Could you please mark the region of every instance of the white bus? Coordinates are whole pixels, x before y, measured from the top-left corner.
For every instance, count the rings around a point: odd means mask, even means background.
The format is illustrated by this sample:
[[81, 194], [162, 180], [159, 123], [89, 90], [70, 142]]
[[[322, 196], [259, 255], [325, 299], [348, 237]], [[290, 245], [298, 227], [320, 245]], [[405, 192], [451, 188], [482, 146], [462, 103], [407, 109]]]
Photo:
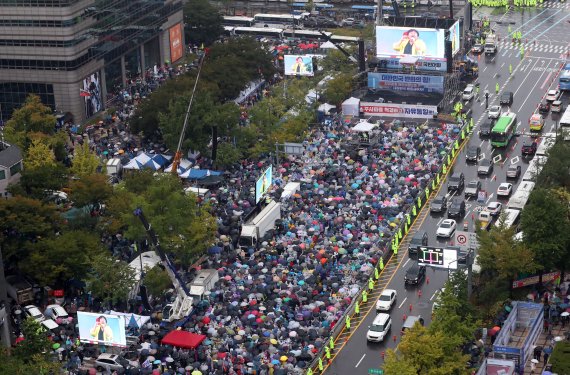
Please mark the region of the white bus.
[[529, 162], [529, 166], [523, 176], [522, 181], [528, 181], [535, 182], [547, 160], [548, 156], [535, 155], [533, 159]]
[[543, 156], [548, 156], [547, 153], [549, 149], [553, 146], [556, 140], [556, 136], [555, 133], [546, 133], [541, 137], [541, 141], [537, 149], [536, 154], [536, 155]]
[[302, 15], [282, 14], [260, 14], [262, 13], [254, 15], [255, 22], [265, 25], [277, 24], [278, 25], [299, 25], [302, 23], [303, 17]]
[[222, 25], [225, 26], [239, 26], [252, 27], [256, 20], [252, 17], [238, 16], [224, 16], [223, 19]]
[[283, 33], [284, 37], [292, 38], [309, 39], [309, 40], [314, 39], [322, 39], [324, 40], [332, 34], [329, 32], [323, 32], [325, 35], [318, 31], [314, 30], [291, 29], [290, 29], [286, 29]]
[[283, 29], [264, 27], [236, 27], [232, 30], [234, 35], [239, 35], [254, 36], [274, 38], [278, 39], [282, 39], [282, 35]]
[[507, 207], [509, 209], [515, 209], [522, 210], [525, 206], [536, 183], [529, 181], [522, 181], [515, 192], [511, 197], [508, 202]]
[[570, 106], [568, 106], [564, 113], [561, 117], [559, 123], [559, 124], [561, 127], [570, 126]]
[[[502, 216], [504, 212], [504, 222], [506, 227], [509, 228], [515, 226], [518, 222], [520, 215], [521, 211], [516, 209], [511, 209], [507, 208], [506, 211], [505, 209], [501, 215]], [[501, 218], [500, 218], [493, 224], [498, 228], [501, 221]]]

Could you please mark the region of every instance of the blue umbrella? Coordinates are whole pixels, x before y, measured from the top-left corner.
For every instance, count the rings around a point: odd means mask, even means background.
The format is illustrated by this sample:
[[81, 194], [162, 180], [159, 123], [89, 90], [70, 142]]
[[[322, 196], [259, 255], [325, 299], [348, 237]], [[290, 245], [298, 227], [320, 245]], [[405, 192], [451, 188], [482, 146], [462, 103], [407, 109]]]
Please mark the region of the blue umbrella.
[[221, 251], [223, 249], [217, 246], [213, 246], [208, 249], [208, 253], [212, 255], [215, 254], [219, 254]]
[[547, 347], [543, 349], [544, 353], [551, 354], [553, 350], [552, 349], [551, 347]]

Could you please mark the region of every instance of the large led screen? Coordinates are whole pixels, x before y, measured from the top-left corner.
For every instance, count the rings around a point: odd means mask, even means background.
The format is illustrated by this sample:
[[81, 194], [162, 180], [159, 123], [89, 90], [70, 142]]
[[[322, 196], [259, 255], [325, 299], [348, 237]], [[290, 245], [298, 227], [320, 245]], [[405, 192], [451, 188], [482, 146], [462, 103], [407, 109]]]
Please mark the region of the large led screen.
[[455, 55], [460, 49], [460, 25], [458, 20], [449, 30], [450, 34], [450, 40], [452, 44], [452, 54]]
[[78, 311], [77, 314], [80, 341], [88, 343], [112, 346], [126, 346], [125, 322], [123, 316], [119, 316], [107, 314], [91, 313]]
[[313, 76], [314, 74], [312, 57], [308, 56], [298, 55], [284, 55], [284, 65], [285, 75], [302, 76]]
[[444, 38], [445, 38], [444, 30], [420, 28], [397, 27], [385, 26], [376, 26], [377, 56], [387, 56], [400, 57], [408, 55], [420, 57], [445, 58]]
[[256, 205], [260, 201], [263, 195], [268, 191], [271, 186], [272, 182], [272, 165], [265, 170], [261, 176], [256, 182], [256, 188], [255, 192], [256, 198]]

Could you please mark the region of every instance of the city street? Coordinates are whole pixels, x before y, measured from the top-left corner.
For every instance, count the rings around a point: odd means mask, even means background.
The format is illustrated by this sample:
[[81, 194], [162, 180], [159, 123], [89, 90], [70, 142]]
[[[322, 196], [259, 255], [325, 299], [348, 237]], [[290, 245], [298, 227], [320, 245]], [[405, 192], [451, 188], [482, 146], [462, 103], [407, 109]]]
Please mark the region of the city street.
[[[494, 171], [488, 178], [477, 177], [477, 164], [465, 164], [465, 147], [459, 155], [453, 170], [464, 172], [466, 185], [473, 180], [480, 179], [483, 188], [487, 193], [487, 202], [496, 200], [496, 191], [499, 184], [506, 181], [505, 175], [508, 164], [521, 165], [523, 175], [529, 163], [520, 155], [523, 139], [529, 138], [528, 121], [549, 89], [557, 87], [558, 73], [570, 45], [569, 25], [570, 9], [569, 4], [546, 2], [535, 9], [511, 10], [506, 14], [497, 14], [497, 9], [491, 14], [490, 10], [474, 11], [474, 19], [480, 19], [484, 16], [490, 16], [492, 27], [500, 37], [497, 54], [491, 57], [478, 56], [480, 73], [478, 81], [480, 85], [479, 99], [472, 100], [471, 107], [476, 128], [468, 144], [481, 146], [482, 158], [494, 158]], [[367, 343], [366, 333], [376, 314], [373, 308], [359, 326], [354, 328], [350, 339], [325, 372], [329, 374], [367, 374], [369, 369], [379, 369], [383, 361], [381, 355], [386, 349], [396, 347], [400, 341], [400, 331], [404, 315], [422, 315], [428, 325], [431, 319], [432, 303], [447, 277], [447, 271], [428, 269], [429, 284], [425, 282], [421, 285], [422, 295], [418, 296], [418, 287], [404, 288], [404, 273], [413, 261], [404, 256], [394, 276], [386, 287], [398, 291], [397, 301], [391, 312], [393, 324], [389, 337], [381, 344]], [[498, 98], [503, 91], [510, 91], [515, 94], [511, 110], [517, 114], [518, 134], [504, 150], [493, 149], [489, 140], [478, 138], [478, 127], [487, 116], [484, 97], [485, 90], [490, 91], [489, 106], [499, 103]], [[438, 225], [445, 216], [428, 214], [419, 230], [429, 233], [429, 246], [448, 244], [452, 241], [437, 240], [435, 234]], [[520, 59], [520, 46], [515, 44], [507, 37], [509, 24], [512, 32], [522, 31], [526, 57]], [[473, 230], [473, 219], [480, 204], [472, 199], [467, 202], [465, 220], [469, 222], [470, 230]], [[555, 123], [559, 116], [548, 113], [543, 133], [555, 132]], [[447, 183], [443, 182], [440, 194], [447, 193]], [[494, 92], [497, 81], [500, 87], [499, 96]], [[520, 177], [514, 183], [513, 192], [521, 181]], [[513, 74], [509, 75], [509, 64], [513, 69]], [[563, 100], [566, 106], [568, 99], [567, 93]], [[463, 223], [460, 219], [458, 228], [462, 229]], [[399, 251], [407, 251], [406, 246], [402, 246]], [[508, 199], [498, 200], [506, 205]]]

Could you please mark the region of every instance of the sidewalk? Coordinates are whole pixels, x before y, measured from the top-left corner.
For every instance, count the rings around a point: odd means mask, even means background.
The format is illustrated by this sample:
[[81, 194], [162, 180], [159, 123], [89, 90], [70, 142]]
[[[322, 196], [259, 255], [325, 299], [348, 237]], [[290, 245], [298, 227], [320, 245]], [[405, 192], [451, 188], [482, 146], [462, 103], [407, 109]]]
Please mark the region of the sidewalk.
[[[535, 345], [545, 348], [553, 343], [552, 338], [558, 336], [565, 337], [565, 332], [569, 331], [570, 329], [568, 325], [562, 328], [561, 324], [556, 324], [558, 325], [553, 326], [551, 332], [552, 332], [550, 336], [548, 336], [548, 332], [543, 331], [539, 337]], [[541, 361], [537, 364], [536, 369], [534, 373], [535, 375], [542, 374], [544, 368], [544, 364], [542, 356]], [[524, 371], [524, 375], [531, 375], [531, 363], [532, 355], [527, 363]]]

